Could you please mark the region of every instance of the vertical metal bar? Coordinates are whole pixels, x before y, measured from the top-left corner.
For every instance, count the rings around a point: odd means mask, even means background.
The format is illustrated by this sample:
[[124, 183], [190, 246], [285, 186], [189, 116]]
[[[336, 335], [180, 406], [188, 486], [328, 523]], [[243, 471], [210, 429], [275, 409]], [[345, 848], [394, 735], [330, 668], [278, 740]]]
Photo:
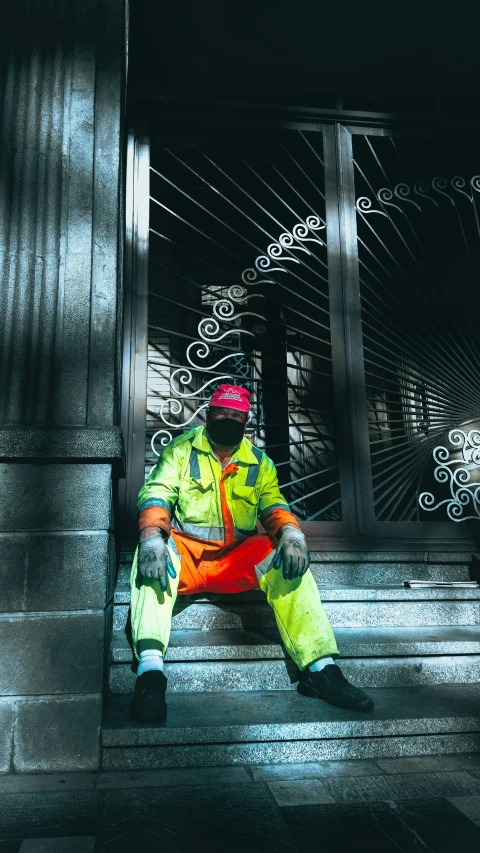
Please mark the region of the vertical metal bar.
[[[260, 338], [260, 346], [262, 354], [262, 397], [265, 427], [265, 442], [266, 450], [276, 464], [290, 458], [289, 399], [288, 388], [287, 351], [287, 339], [285, 323], [280, 306], [275, 299], [270, 299], [268, 303], [267, 316], [267, 335], [265, 339]], [[285, 464], [282, 476], [287, 483], [290, 479], [290, 466]], [[287, 486], [283, 492], [287, 501], [291, 501], [291, 487]]]
[[328, 264], [331, 341], [333, 398], [336, 428], [336, 440], [339, 470], [341, 505], [341, 517], [348, 535], [356, 535], [355, 492], [353, 474], [352, 447], [348, 411], [349, 404], [346, 365], [346, 353], [344, 297], [342, 285], [342, 271], [340, 237], [339, 202], [339, 175], [335, 126], [329, 126], [324, 131], [325, 183], [326, 217]]
[[127, 146], [126, 191], [125, 297], [121, 419], [126, 449], [126, 478], [121, 484], [119, 497], [121, 521], [125, 544], [136, 540], [136, 504], [138, 492], [144, 481], [147, 386], [148, 321], [148, 255], [149, 221], [149, 133], [145, 126], [138, 133], [129, 132]]
[[339, 175], [338, 191], [339, 195], [340, 251], [342, 271], [346, 346], [347, 392], [352, 448], [352, 473], [355, 491], [355, 500], [358, 530], [360, 534], [365, 533], [366, 525], [374, 521], [374, 508], [372, 486], [372, 475], [369, 444], [366, 388], [363, 353], [356, 217], [352, 138], [348, 129], [337, 124], [337, 151]]

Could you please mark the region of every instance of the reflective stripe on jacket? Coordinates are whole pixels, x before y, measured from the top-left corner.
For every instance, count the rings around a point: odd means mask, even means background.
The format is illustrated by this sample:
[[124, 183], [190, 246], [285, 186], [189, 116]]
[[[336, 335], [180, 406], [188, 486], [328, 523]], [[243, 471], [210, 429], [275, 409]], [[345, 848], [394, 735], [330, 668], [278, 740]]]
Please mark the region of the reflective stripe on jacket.
[[286, 523], [299, 524], [290, 513], [288, 505], [279, 490], [277, 474], [274, 464], [267, 455], [244, 438], [224, 471], [210, 446], [204, 426], [193, 429], [177, 438], [163, 450], [158, 462], [139, 494], [138, 505], [139, 514], [156, 506], [173, 516], [173, 526], [187, 535], [203, 540], [230, 543], [241, 540], [256, 530], [257, 519], [264, 524], [272, 513], [279, 517], [275, 529]]

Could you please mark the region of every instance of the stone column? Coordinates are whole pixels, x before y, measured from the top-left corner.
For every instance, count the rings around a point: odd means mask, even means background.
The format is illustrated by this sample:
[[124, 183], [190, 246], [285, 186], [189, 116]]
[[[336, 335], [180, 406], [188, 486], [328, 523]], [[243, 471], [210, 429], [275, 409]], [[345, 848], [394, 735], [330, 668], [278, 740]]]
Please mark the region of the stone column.
[[124, 98], [126, 9], [122, 0], [17, 0], [5, 8], [0, 49], [2, 116], [0, 128], [0, 272], [0, 679], [0, 772], [91, 770], [99, 768], [101, 715], [115, 570], [112, 491], [122, 469], [122, 439], [119, 427], [119, 328], [121, 297], [121, 131]]

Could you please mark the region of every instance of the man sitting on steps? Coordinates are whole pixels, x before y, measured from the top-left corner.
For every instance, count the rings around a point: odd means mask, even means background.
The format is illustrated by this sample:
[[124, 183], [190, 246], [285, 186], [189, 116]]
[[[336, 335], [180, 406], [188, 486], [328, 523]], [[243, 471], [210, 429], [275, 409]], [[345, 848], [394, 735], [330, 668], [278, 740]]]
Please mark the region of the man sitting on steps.
[[[205, 426], [190, 430], [166, 447], [139, 496], [140, 543], [133, 563], [131, 579], [131, 621], [134, 650], [139, 662], [134, 696], [130, 708], [131, 718], [144, 722], [162, 722], [166, 714], [165, 696], [167, 680], [163, 673], [163, 660], [169, 643], [172, 613], [177, 594], [234, 593], [261, 588], [273, 610], [283, 643], [300, 671], [298, 692], [346, 709], [370, 712], [374, 702], [361, 690], [349, 683], [333, 660], [338, 654], [334, 633], [322, 605], [317, 587], [309, 568], [310, 557], [304, 535], [279, 490], [276, 470], [273, 463], [265, 453], [252, 445], [244, 436], [249, 410], [249, 392], [240, 386], [222, 385], [211, 397]], [[266, 535], [256, 534], [257, 518], [265, 528]]]

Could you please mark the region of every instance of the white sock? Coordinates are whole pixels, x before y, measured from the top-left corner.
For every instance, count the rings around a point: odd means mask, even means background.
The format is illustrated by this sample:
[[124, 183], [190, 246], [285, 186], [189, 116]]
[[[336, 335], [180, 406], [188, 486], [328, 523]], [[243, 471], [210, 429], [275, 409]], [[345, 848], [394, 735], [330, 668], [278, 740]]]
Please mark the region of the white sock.
[[315, 661], [308, 666], [308, 670], [312, 672], [317, 672], [323, 670], [323, 668], [329, 665], [336, 664], [332, 657], [329, 656]]
[[149, 650], [142, 651], [139, 656], [139, 663], [137, 671], [137, 676], [141, 675], [145, 672], [151, 670], [163, 671], [164, 667], [164, 663], [162, 653], [156, 649], [147, 649]]

